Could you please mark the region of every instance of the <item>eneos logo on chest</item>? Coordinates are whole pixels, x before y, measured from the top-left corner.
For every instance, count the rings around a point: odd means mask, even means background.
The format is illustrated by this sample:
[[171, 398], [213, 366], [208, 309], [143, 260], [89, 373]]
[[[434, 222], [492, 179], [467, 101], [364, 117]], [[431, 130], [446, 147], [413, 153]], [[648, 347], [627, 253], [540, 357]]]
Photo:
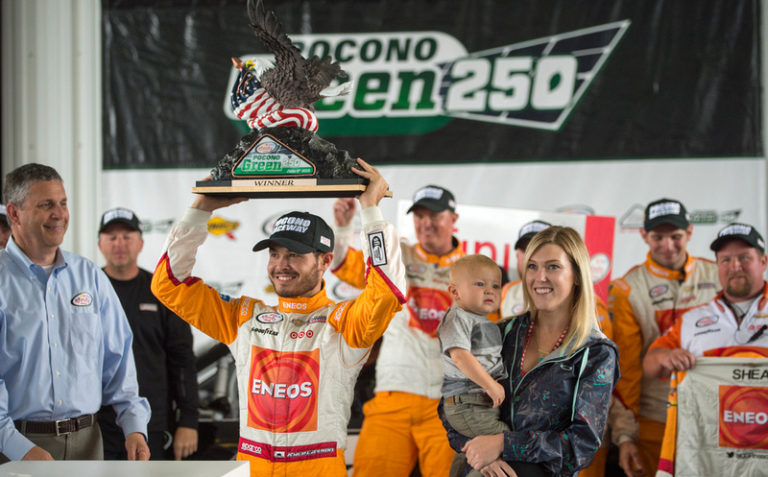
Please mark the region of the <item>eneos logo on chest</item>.
[[255, 429], [278, 433], [308, 432], [317, 430], [317, 416], [320, 357], [318, 349], [310, 351], [283, 352], [252, 346], [249, 378], [248, 415], [247, 425]]
[[768, 449], [768, 387], [719, 385], [719, 446], [724, 447], [744, 449]]
[[432, 337], [436, 337], [436, 331], [442, 319], [452, 302], [450, 295], [447, 291], [420, 287], [409, 287], [406, 305], [410, 315], [409, 326], [419, 329]]

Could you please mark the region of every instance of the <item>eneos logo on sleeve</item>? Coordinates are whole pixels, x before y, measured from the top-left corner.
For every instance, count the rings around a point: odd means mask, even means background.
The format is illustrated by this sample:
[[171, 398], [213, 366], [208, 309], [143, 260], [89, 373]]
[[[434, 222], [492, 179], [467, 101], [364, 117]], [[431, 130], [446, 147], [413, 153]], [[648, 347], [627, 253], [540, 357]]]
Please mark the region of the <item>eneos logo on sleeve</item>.
[[317, 417], [319, 373], [319, 350], [290, 352], [283, 352], [252, 346], [249, 378], [248, 413], [247, 425], [252, 428], [278, 433], [304, 432], [317, 430]]

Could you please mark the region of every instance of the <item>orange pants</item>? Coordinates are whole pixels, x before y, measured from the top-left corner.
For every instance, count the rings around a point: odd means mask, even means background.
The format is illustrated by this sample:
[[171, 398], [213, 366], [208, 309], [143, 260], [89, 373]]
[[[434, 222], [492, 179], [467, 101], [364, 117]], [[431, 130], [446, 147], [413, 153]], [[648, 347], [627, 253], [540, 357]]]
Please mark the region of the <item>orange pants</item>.
[[364, 418], [354, 457], [353, 472], [354, 477], [408, 477], [418, 459], [420, 472], [423, 477], [443, 477], [448, 476], [454, 452], [449, 446], [445, 431], [437, 413], [438, 399], [430, 399], [424, 396], [400, 392], [379, 392], [363, 406]]
[[665, 423], [656, 421], [640, 416], [638, 416], [639, 432], [639, 440], [637, 444], [642, 458], [646, 475], [655, 475], [658, 465], [664, 433]]
[[347, 477], [345, 459], [343, 450], [337, 449], [337, 457], [329, 457], [291, 462], [273, 462], [261, 458], [240, 453], [237, 454], [237, 460], [246, 461], [250, 461], [250, 473], [251, 477], [292, 477], [297, 476], [338, 477]]

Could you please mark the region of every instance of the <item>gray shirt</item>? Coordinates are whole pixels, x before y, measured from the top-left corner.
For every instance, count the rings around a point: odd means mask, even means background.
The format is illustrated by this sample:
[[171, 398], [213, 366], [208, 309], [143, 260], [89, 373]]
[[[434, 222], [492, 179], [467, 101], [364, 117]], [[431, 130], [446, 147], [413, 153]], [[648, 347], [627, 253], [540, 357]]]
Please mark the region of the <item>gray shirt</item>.
[[507, 373], [504, 368], [501, 355], [502, 341], [501, 331], [496, 324], [488, 320], [487, 316], [475, 314], [453, 306], [446, 313], [437, 331], [441, 346], [444, 375], [441, 391], [444, 397], [448, 397], [469, 392], [485, 392], [482, 388], [466, 377], [456, 366], [446, 350], [453, 348], [459, 348], [468, 350], [488, 373], [492, 377], [497, 380], [506, 377]]

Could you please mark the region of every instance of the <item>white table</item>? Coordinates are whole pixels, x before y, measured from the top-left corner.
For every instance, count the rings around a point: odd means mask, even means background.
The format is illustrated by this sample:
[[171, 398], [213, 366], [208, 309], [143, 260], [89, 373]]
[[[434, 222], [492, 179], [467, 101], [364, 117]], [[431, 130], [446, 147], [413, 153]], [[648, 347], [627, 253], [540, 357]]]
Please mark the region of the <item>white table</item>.
[[95, 461], [14, 461], [0, 465], [0, 477], [133, 477], [137, 476], [152, 477], [250, 477], [249, 463], [244, 461]]

